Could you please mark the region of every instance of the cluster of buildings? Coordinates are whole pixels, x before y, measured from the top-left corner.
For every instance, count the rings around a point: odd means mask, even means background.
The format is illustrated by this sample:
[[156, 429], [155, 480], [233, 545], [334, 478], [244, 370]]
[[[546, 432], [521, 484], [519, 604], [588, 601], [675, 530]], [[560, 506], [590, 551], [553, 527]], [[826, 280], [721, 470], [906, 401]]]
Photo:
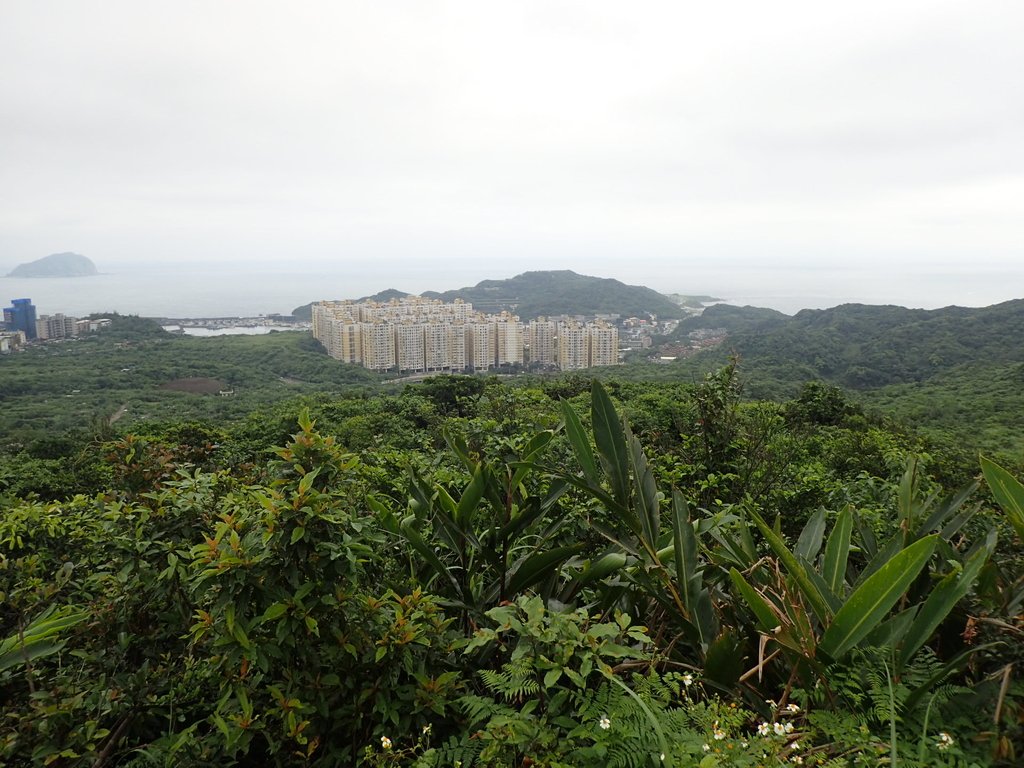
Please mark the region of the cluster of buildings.
[[470, 303], [459, 300], [449, 303], [415, 296], [384, 302], [323, 301], [312, 306], [313, 335], [333, 358], [374, 370], [407, 373], [478, 371], [509, 367], [557, 368], [566, 370], [618, 364], [618, 328], [603, 321], [553, 320], [541, 318], [523, 324], [517, 316], [504, 312], [494, 315], [474, 311]]
[[73, 338], [86, 333], [93, 332], [110, 325], [111, 319], [80, 319], [59, 313], [52, 315], [37, 315], [37, 311], [30, 298], [12, 299], [11, 306], [3, 309], [3, 326], [0, 330], [0, 352], [9, 352], [29, 340], [43, 340]]

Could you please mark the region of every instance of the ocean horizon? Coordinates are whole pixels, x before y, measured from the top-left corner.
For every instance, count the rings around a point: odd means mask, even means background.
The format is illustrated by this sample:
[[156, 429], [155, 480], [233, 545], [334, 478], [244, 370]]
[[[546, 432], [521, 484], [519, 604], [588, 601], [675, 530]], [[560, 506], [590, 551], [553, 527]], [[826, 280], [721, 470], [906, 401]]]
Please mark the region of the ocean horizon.
[[[394, 272], [332, 268], [299, 269], [270, 266], [246, 268], [190, 265], [187, 270], [177, 267], [120, 267], [94, 276], [73, 278], [0, 278], [0, 302], [7, 303], [16, 298], [31, 298], [40, 314], [62, 313], [75, 316], [110, 312], [164, 318], [256, 317], [273, 314], [290, 314], [294, 308], [318, 300], [353, 299], [394, 288], [410, 293], [450, 290], [476, 284], [483, 279], [503, 279], [516, 274], [470, 274], [464, 269], [424, 268]], [[791, 315], [803, 309], [822, 309], [847, 303], [888, 304], [928, 309], [953, 305], [981, 307], [1023, 296], [1012, 291], [1024, 289], [1024, 276], [1017, 274], [968, 273], [914, 275], [908, 284], [907, 276], [879, 275], [868, 270], [848, 269], [810, 272], [796, 269], [766, 269], [732, 270], [687, 268], [670, 273], [633, 271], [623, 282], [650, 287], [660, 292], [713, 296], [726, 303], [771, 308]]]

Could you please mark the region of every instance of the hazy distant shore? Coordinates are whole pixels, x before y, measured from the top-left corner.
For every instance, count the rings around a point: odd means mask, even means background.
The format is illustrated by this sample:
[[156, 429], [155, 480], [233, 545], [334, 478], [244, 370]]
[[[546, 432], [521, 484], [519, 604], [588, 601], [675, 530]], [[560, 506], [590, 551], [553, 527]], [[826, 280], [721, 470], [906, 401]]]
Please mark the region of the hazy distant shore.
[[[41, 314], [62, 313], [79, 316], [95, 312], [116, 312], [161, 318], [255, 317], [276, 314], [288, 315], [296, 307], [316, 300], [356, 298], [394, 287], [407, 292], [454, 289], [474, 284], [482, 279], [511, 277], [511, 272], [484, 274], [437, 268], [428, 275], [425, 268], [406, 272], [365, 269], [359, 272], [326, 269], [292, 270], [262, 266], [251, 268], [191, 268], [187, 269], [109, 268], [85, 281], [78, 278], [0, 278], [0, 301], [7, 302], [14, 298], [31, 298]], [[890, 304], [931, 309], [949, 305], [984, 306], [1019, 297], [1011, 292], [1024, 285], [1024, 274], [929, 274], [916, 281], [914, 291], [896, 291], [892, 281], [867, 270], [835, 270], [810, 282], [806, 272], [785, 269], [725, 270], [708, 267], [669, 274], [637, 272], [619, 279], [666, 293], [701, 294], [719, 296], [728, 304], [762, 306], [793, 315], [803, 308], [825, 308], [847, 303]]]

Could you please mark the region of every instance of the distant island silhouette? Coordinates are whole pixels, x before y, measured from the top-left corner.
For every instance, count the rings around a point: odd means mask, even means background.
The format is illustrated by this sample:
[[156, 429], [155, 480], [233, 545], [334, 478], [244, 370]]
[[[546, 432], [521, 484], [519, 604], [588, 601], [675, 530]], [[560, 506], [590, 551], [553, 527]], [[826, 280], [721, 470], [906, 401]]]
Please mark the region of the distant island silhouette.
[[95, 265], [88, 257], [72, 252], [64, 252], [47, 256], [31, 262], [20, 264], [6, 276], [11, 277], [34, 278], [62, 277], [79, 277], [90, 276], [99, 274]]

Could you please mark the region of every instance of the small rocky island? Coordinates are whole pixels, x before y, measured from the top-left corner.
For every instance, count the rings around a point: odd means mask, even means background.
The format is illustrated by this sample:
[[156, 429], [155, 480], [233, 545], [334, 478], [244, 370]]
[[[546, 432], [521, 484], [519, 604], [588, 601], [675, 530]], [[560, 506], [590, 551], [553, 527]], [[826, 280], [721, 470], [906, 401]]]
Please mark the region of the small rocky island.
[[79, 277], [97, 275], [98, 271], [95, 265], [88, 257], [72, 252], [65, 252], [50, 255], [18, 266], [6, 276], [10, 277], [33, 278], [58, 277]]

